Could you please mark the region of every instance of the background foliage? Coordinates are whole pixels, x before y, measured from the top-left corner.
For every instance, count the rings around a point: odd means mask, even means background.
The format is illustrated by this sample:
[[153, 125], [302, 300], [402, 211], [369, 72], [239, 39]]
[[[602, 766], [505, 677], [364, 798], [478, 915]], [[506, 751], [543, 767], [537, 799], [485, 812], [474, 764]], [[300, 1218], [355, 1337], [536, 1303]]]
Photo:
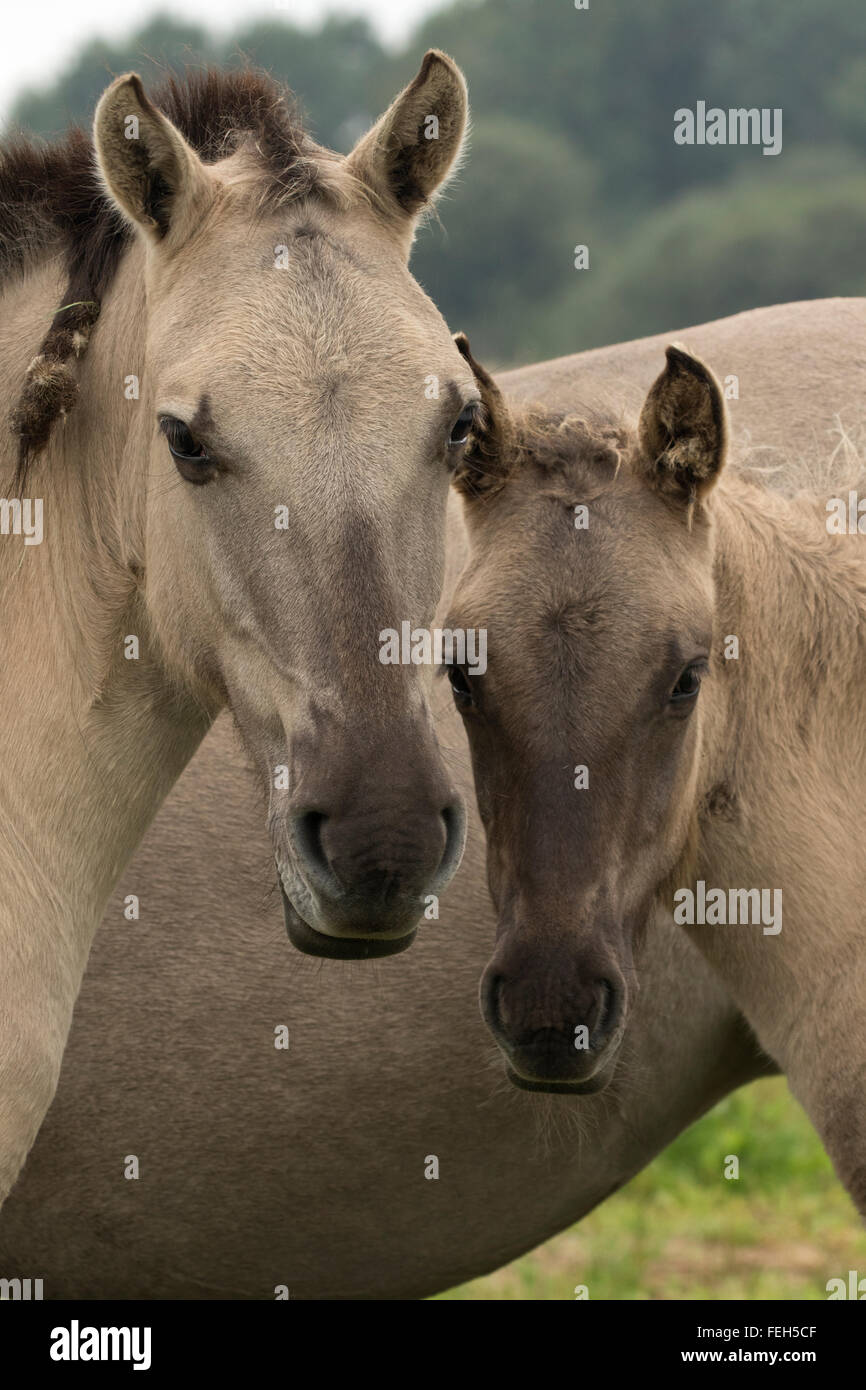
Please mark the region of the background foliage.
[[[450, 1300], [573, 1300], [576, 1285], [586, 1285], [590, 1300], [826, 1300], [828, 1280], [847, 1277], [852, 1268], [866, 1278], [866, 1232], [801, 1108], [791, 1098], [782, 1078], [757, 1082], [725, 1099], [707, 1116], [683, 1134], [622, 1190], [579, 1223], [510, 1265], [440, 1296]], [[739, 1179], [723, 1177], [727, 1155], [740, 1158]], [[712, 1326], [710, 1311], [695, 1322]]]
[[[401, 53], [386, 51], [364, 19], [332, 17], [311, 31], [280, 19], [243, 25], [228, 39], [215, 39], [198, 26], [157, 18], [120, 46], [93, 40], [84, 46], [54, 87], [21, 95], [13, 120], [48, 137], [73, 120], [86, 122], [109, 76], [133, 67], [152, 80], [159, 66], [206, 60], [233, 64], [244, 54], [288, 83], [300, 97], [316, 138], [345, 151], [413, 73], [426, 47], [436, 45], [453, 54], [468, 74], [475, 129], [468, 160], [417, 244], [413, 267], [454, 328], [466, 329], [479, 355], [495, 364], [526, 361], [703, 321], [757, 305], [809, 297], [866, 292], [866, 5], [856, 0], [722, 0], [702, 5], [690, 0], [615, 0], [577, 12], [571, 0], [458, 0], [423, 23]], [[680, 147], [673, 142], [673, 112], [700, 99], [719, 106], [782, 107], [784, 145], [778, 157], [763, 156], [759, 147]], [[573, 269], [573, 247], [580, 242], [590, 246], [590, 270]]]

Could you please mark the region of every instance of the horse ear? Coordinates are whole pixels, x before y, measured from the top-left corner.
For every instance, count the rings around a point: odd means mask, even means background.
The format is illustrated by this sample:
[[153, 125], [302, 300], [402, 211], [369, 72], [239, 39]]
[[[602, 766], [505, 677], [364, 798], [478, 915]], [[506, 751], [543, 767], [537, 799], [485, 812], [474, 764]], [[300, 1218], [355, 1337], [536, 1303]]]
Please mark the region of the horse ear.
[[472, 370], [482, 398], [481, 414], [473, 427], [472, 436], [464, 451], [453, 477], [454, 486], [469, 499], [488, 495], [502, 485], [510, 466], [514, 445], [514, 433], [509, 411], [501, 392], [485, 369], [472, 357], [467, 336], [459, 332], [454, 339], [456, 346]]
[[400, 217], [414, 221], [455, 166], [462, 147], [468, 116], [468, 101], [465, 81], [460, 70], [452, 60], [438, 50], [429, 50], [425, 56], [417, 75], [348, 156], [350, 171], [375, 192]]
[[182, 237], [202, 211], [203, 201], [212, 195], [212, 186], [201, 161], [172, 123], [147, 98], [139, 75], [132, 73], [117, 78], [105, 91], [95, 111], [94, 140], [99, 169], [110, 198], [126, 218], [141, 228], [155, 241], [162, 241], [170, 232], [173, 238]]
[[725, 403], [719, 383], [708, 367], [679, 344], [672, 344], [666, 350], [666, 366], [649, 391], [640, 416], [639, 435], [643, 469], [652, 484], [664, 493], [690, 501], [704, 497], [715, 484], [725, 462], [727, 447], [727, 420]]

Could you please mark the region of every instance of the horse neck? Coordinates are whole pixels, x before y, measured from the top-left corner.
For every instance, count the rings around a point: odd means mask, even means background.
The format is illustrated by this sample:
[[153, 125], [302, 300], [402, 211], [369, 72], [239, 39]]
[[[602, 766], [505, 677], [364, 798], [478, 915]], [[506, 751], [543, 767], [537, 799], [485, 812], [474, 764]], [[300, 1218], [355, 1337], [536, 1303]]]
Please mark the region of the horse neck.
[[[79, 371], [79, 400], [66, 419], [57, 423], [45, 453], [35, 461], [24, 495], [43, 500], [43, 543], [25, 546], [20, 536], [0, 536], [0, 587], [4, 612], [0, 643], [0, 687], [4, 728], [0, 769], [0, 937], [29, 919], [34, 906], [78, 960], [85, 958], [92, 932], [124, 863], [205, 730], [207, 721], [186, 696], [171, 690], [151, 649], [138, 580], [142, 559], [149, 408], [144, 369], [145, 306], [140, 252], [133, 248], [122, 263]], [[19, 285], [3, 296], [19, 330], [17, 361], [4, 354], [1, 409], [5, 417], [15, 401], [28, 363], [59, 300], [57, 270], [48, 267], [27, 281], [25, 307]], [[7, 481], [14, 468], [13, 441], [4, 445], [0, 466]], [[124, 380], [134, 374], [141, 384], [140, 400], [125, 399]], [[126, 659], [125, 637], [139, 637], [139, 659]]]
[[[803, 767], [807, 767], [810, 788], [819, 803], [825, 781], [828, 804], [836, 799], [839, 787], [866, 785], [866, 704], [862, 696], [866, 674], [866, 569], [860, 536], [829, 536], [821, 500], [804, 496], [788, 499], [733, 477], [725, 482], [715, 499], [716, 642], [722, 698], [710, 706], [711, 718], [706, 722], [708, 782], [724, 784], [726, 794], [745, 791], [740, 803], [755, 809], [754, 844], [759, 853], [769, 815], [785, 815], [787, 798], [801, 796]], [[739, 639], [739, 657], [726, 660], [720, 653], [729, 634]]]

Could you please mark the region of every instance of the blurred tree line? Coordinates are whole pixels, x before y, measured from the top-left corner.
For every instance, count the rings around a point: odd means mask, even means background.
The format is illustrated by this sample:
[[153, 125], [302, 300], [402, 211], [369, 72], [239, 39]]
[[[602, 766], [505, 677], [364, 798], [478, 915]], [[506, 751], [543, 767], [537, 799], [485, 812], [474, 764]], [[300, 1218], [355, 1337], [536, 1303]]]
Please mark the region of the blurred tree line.
[[[466, 329], [478, 354], [494, 365], [525, 361], [682, 326], [763, 304], [816, 296], [866, 293], [866, 6], [862, 0], [652, 0], [590, 0], [589, 10], [576, 10], [572, 0], [458, 0], [423, 22], [402, 52], [387, 51], [364, 19], [330, 17], [314, 30], [298, 28], [282, 15], [242, 26], [226, 41], [197, 26], [158, 17], [119, 46], [95, 40], [83, 47], [54, 87], [22, 94], [11, 114], [13, 122], [49, 138], [73, 120], [86, 123], [109, 77], [134, 66], [150, 82], [167, 65], [252, 60], [287, 83], [297, 93], [316, 139], [345, 151], [413, 74], [426, 47], [442, 47], [461, 63], [469, 83], [474, 122], [469, 157], [416, 244], [412, 267], [454, 328]], [[702, 101], [717, 107], [781, 107], [784, 149], [770, 158], [757, 146], [677, 146], [673, 140], [674, 110]], [[589, 247], [589, 269], [574, 269], [575, 246]]]

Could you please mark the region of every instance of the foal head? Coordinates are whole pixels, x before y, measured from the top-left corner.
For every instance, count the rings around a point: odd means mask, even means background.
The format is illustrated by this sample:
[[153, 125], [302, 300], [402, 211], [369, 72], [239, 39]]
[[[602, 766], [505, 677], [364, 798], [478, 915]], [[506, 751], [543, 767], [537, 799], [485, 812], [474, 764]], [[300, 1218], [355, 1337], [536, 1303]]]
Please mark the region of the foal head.
[[664, 369], [646, 399], [637, 430], [575, 418], [555, 420], [535, 412], [512, 419], [492, 381], [476, 366], [488, 421], [458, 470], [470, 535], [470, 558], [451, 603], [448, 626], [488, 629], [487, 670], [482, 676], [451, 668], [451, 684], [469, 736], [479, 805], [487, 832], [489, 883], [498, 912], [497, 948], [481, 982], [482, 1011], [507, 1060], [511, 1081], [527, 1089], [594, 1091], [612, 1076], [633, 986], [632, 948], [662, 887], [688, 848], [696, 815], [705, 705], [711, 689], [714, 599], [710, 492], [725, 458], [724, 400], [710, 370], [684, 351], [671, 346]]
[[456, 868], [462, 847], [464, 813], [436, 746], [423, 674], [414, 666], [383, 666], [378, 655], [382, 628], [431, 622], [443, 578], [445, 507], [450, 476], [464, 446], [479, 389], [437, 311], [406, 268], [415, 225], [459, 153], [466, 117], [465, 83], [444, 55], [428, 53], [419, 74], [347, 159], [324, 150], [299, 131], [278, 93], [252, 95], [251, 133], [222, 141], [218, 90], [209, 113], [185, 111], [183, 91], [165, 111], [149, 100], [136, 76], [121, 77], [105, 92], [95, 116], [95, 146], [104, 187], [143, 249], [147, 322], [140, 433], [129, 447], [146, 459], [144, 596], [149, 617], [167, 668], [209, 708], [227, 700], [269, 793], [269, 818], [289, 934], [299, 948], [318, 955], [383, 956], [408, 945], [428, 894], [439, 893]]

